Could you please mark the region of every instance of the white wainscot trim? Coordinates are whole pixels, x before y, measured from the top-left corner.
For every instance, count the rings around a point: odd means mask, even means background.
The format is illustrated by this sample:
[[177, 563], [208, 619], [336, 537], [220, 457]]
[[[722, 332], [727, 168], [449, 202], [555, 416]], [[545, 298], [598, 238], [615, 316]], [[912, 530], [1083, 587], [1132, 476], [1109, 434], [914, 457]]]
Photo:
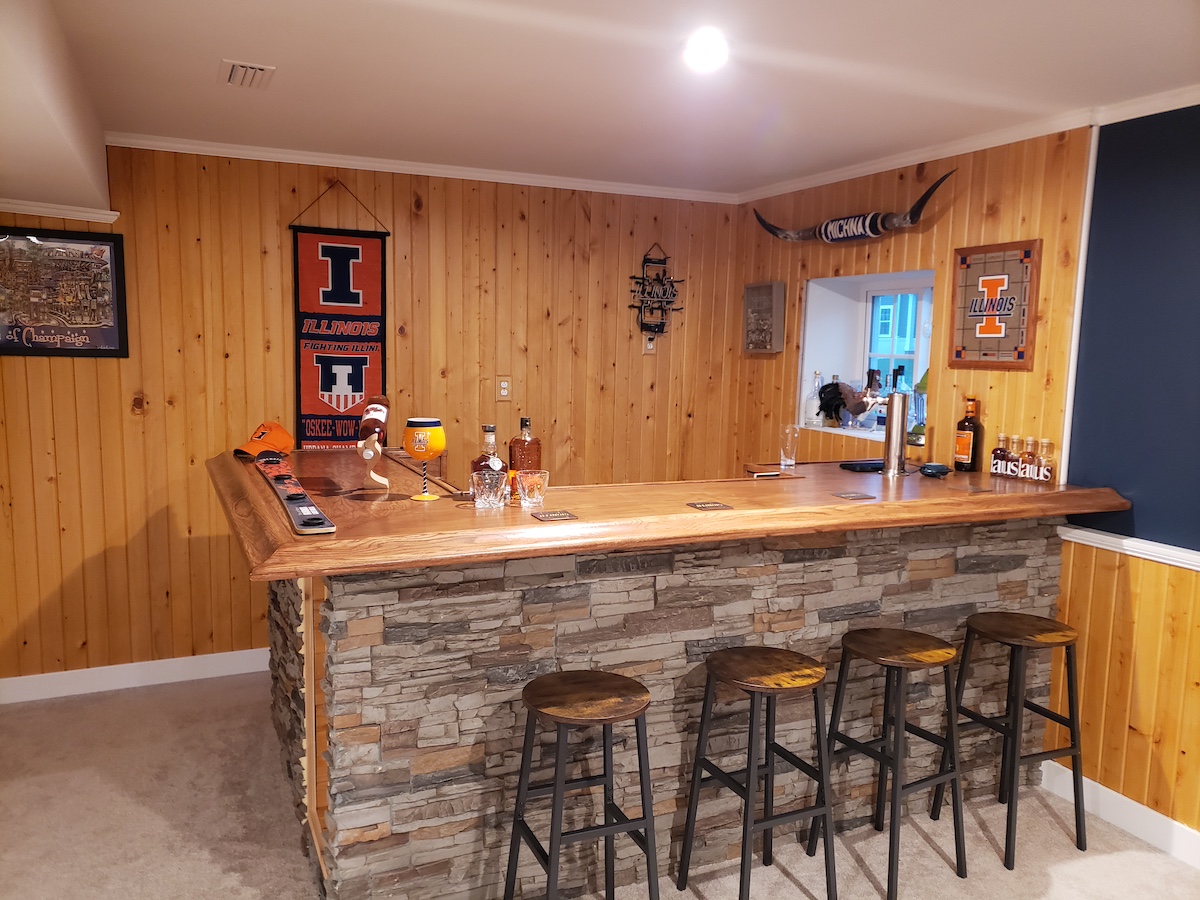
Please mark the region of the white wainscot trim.
[[[1088, 814], [1097, 816], [1188, 865], [1200, 869], [1200, 832], [1130, 799], [1088, 778], [1083, 778], [1084, 805]], [[1042, 765], [1043, 787], [1054, 795], [1073, 801], [1073, 787], [1071, 769], [1053, 761], [1045, 761]]]
[[1127, 537], [1097, 530], [1070, 526], [1059, 526], [1059, 536], [1064, 540], [1194, 571], [1200, 571], [1200, 552], [1189, 549], [1147, 540]]
[[269, 658], [268, 649], [255, 649], [142, 662], [0, 679], [0, 705], [160, 684], [267, 671]]

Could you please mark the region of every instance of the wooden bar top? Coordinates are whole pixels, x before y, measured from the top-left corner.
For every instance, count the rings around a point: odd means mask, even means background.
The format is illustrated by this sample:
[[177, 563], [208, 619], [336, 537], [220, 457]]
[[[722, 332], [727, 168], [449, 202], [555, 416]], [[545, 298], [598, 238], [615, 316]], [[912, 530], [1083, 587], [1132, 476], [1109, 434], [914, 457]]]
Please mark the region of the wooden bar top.
[[[544, 510], [569, 510], [577, 519], [543, 523], [518, 506], [495, 510], [475, 510], [473, 503], [445, 497], [432, 503], [407, 499], [419, 487], [420, 477], [399, 461], [386, 456], [377, 469], [404, 493], [363, 490], [364, 464], [353, 450], [295, 451], [289, 458], [299, 481], [337, 528], [335, 535], [294, 535], [282, 506], [254, 465], [226, 452], [206, 462], [209, 474], [233, 531], [249, 561], [254, 581], [321, 575], [338, 575], [577, 553], [599, 553], [715, 541], [892, 527], [977, 523], [1121, 510], [1130, 504], [1111, 489], [1024, 484], [977, 473], [928, 478], [915, 472], [898, 478], [844, 471], [835, 463], [800, 465], [797, 477], [553, 487], [553, 472]], [[732, 508], [704, 511], [686, 504], [716, 501]], [[864, 492], [870, 499], [845, 499], [837, 493]]]

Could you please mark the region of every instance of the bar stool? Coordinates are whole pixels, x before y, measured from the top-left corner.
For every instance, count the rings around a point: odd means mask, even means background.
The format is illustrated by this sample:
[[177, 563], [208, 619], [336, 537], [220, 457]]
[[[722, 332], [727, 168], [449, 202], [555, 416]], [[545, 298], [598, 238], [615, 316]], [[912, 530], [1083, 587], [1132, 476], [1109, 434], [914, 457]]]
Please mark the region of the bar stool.
[[[658, 881], [645, 716], [651, 697], [646, 688], [636, 680], [616, 674], [590, 670], [574, 670], [539, 676], [525, 686], [521, 695], [528, 712], [506, 875], [505, 900], [513, 900], [521, 840], [525, 841], [548, 876], [546, 900], [557, 900], [560, 852], [563, 845], [603, 836], [605, 841], [605, 896], [610, 900], [614, 897], [615, 834], [628, 833], [647, 858], [649, 900], [658, 899]], [[632, 719], [635, 723], [642, 815], [632, 820], [614, 803], [612, 725]], [[603, 772], [598, 775], [566, 779], [568, 734], [572, 728], [602, 725], [603, 743]], [[603, 784], [604, 824], [563, 832], [562, 825], [565, 791], [589, 788]], [[531, 762], [538, 717], [556, 725], [556, 745], [553, 782], [530, 785]], [[524, 819], [527, 799], [550, 795], [552, 799], [549, 849], [544, 847]]]
[[[740, 647], [716, 651], [706, 658], [707, 677], [677, 884], [680, 890], [686, 889], [701, 786], [715, 780], [729, 788], [744, 800], [739, 899], [749, 899], [753, 835], [763, 831], [763, 863], [772, 864], [772, 828], [813, 817], [823, 817], [830, 837], [833, 831], [829, 765], [824, 727], [824, 703], [823, 682], [827, 669], [812, 658], [782, 648]], [[747, 768], [727, 773], [706, 756], [717, 683], [729, 685], [750, 694]], [[789, 698], [806, 689], [812, 692], [814, 705], [816, 765], [801, 759], [775, 741], [777, 699]], [[781, 758], [817, 782], [816, 803], [791, 812], [776, 814], [774, 810], [775, 758]], [[828, 900], [837, 900], [833, 840], [828, 836], [825, 842], [826, 887]], [[761, 707], [764, 694], [766, 698], [765, 758], [761, 768], [758, 760]], [[758, 780], [765, 780], [764, 817], [755, 818]], [[815, 843], [808, 848], [809, 855], [815, 854]]]
[[[1017, 804], [1020, 765], [1067, 756], [1071, 757], [1074, 795], [1076, 843], [1079, 850], [1086, 850], [1086, 832], [1080, 744], [1076, 662], [1077, 631], [1053, 619], [1028, 614], [1004, 612], [988, 612], [971, 615], [966, 622], [966, 634], [955, 696], [958, 712], [969, 720], [959, 724], [959, 728], [985, 727], [1003, 736], [1000, 782], [998, 796], [1001, 803], [1008, 803], [1004, 865], [1011, 870], [1015, 865]], [[975, 640], [980, 638], [1006, 645], [1010, 651], [1009, 673], [1005, 711], [1001, 715], [989, 717], [962, 704], [971, 653]], [[1026, 651], [1063, 647], [1066, 655], [1068, 713], [1067, 717], [1026, 699]], [[1070, 740], [1069, 746], [1028, 754], [1020, 753], [1024, 714], [1026, 709], [1068, 729]], [[942, 789], [940, 785], [934, 800], [935, 810], [942, 803]]]
[[[931, 635], [889, 627], [852, 630], [843, 635], [842, 654], [828, 737], [832, 760], [862, 752], [878, 763], [874, 823], [876, 831], [883, 831], [885, 797], [890, 798], [888, 885], [887, 899], [895, 900], [898, 892], [899, 830], [903, 798], [912, 792], [947, 783], [951, 784], [957, 873], [961, 879], [967, 876], [961, 791], [958, 768], [957, 718], [953, 711], [952, 665], [958, 654], [952, 645]], [[885, 689], [882, 736], [861, 743], [840, 731], [840, 719], [851, 661], [857, 657], [885, 668]], [[946, 734], [942, 737], [907, 721], [908, 677], [910, 672], [942, 667], [946, 702]], [[938, 773], [905, 784], [907, 737], [910, 733], [944, 749]], [[819, 821], [810, 832], [808, 851], [812, 854], [819, 829]], [[889, 772], [891, 779], [890, 796], [886, 788]]]

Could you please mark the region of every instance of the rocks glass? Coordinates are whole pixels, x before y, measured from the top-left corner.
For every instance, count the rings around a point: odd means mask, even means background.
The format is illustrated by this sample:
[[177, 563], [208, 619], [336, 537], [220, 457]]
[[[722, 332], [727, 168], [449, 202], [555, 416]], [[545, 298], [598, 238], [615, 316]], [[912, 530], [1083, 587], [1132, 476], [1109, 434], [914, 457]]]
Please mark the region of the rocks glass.
[[549, 484], [549, 472], [545, 470], [518, 470], [515, 475], [517, 488], [520, 499], [520, 503], [523, 508], [538, 507], [543, 506], [545, 494]]
[[508, 487], [508, 477], [507, 472], [502, 470], [498, 471], [488, 469], [471, 473], [470, 477], [475, 507], [481, 509], [502, 508], [506, 503]]

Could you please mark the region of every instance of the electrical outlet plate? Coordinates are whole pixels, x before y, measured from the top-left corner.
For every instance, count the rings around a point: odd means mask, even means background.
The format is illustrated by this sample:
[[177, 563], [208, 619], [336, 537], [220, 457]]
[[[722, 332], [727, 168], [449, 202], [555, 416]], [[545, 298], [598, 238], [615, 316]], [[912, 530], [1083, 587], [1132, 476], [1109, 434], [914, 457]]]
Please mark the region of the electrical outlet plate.
[[496, 379], [496, 402], [508, 402], [512, 400], [513, 390], [513, 380], [512, 376], [502, 375], [498, 375]]
[[643, 355], [653, 355], [656, 351], [655, 342], [653, 337], [644, 334], [643, 339]]

